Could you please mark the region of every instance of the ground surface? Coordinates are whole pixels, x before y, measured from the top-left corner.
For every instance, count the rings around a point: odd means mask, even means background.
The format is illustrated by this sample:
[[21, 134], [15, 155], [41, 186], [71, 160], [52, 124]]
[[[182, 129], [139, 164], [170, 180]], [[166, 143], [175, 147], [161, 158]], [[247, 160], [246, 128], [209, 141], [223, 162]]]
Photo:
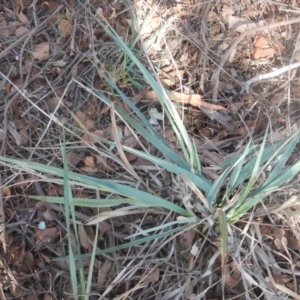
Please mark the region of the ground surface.
[[[11, 1], [2, 0], [0, 7], [0, 127], [1, 155], [62, 167], [61, 140], [65, 134], [68, 166], [73, 171], [119, 182], [142, 190], [116, 151], [96, 142], [88, 133], [113, 141], [116, 129], [122, 140], [122, 145], [138, 149], [145, 147], [150, 153], [162, 157], [152, 146], [138, 140], [119, 117], [113, 127], [111, 109], [92, 92], [93, 87], [130, 113], [130, 108], [107, 82], [107, 77], [135, 104], [174, 150], [181, 151], [171, 126], [164, 117], [156, 95], [151, 89], [140, 72], [97, 20], [111, 26], [136, 56], [172, 94], [172, 98], [197, 149], [205, 176], [213, 182], [219, 175], [217, 166], [225, 160], [241, 153], [250, 138], [254, 144], [261, 143], [268, 123], [270, 128], [266, 141], [273, 143], [295, 132], [299, 126], [300, 91], [298, 64], [300, 60], [300, 2], [292, 0], [268, 1], [173, 1], [139, 0], [129, 3], [96, 0], [42, 1], [21, 0]], [[221, 269], [220, 240], [217, 233], [204, 236], [194, 228], [170, 238], [163, 239], [96, 257], [89, 299], [223, 299], [296, 299], [300, 291], [300, 267], [299, 263], [300, 231], [298, 227], [297, 196], [299, 189], [296, 179], [264, 202], [272, 214], [258, 207], [228, 229], [230, 257]], [[63, 196], [64, 189], [46, 174], [41, 182], [37, 173], [22, 171], [3, 163], [0, 170], [2, 232], [1, 230], [0, 291], [2, 299], [74, 299], [70, 281], [67, 240], [66, 217], [63, 206], [34, 200], [27, 196]], [[100, 249], [121, 245], [130, 234], [173, 220], [175, 216], [149, 210], [145, 213], [120, 216], [101, 222], [97, 242]], [[151, 189], [164, 198], [179, 203], [184, 199], [188, 201], [189, 190], [170, 174], [136, 155], [127, 153], [126, 158]], [[112, 208], [99, 208], [79, 207], [76, 212], [81, 253], [91, 253], [95, 237], [95, 227], [86, 225], [96, 213], [110, 211]], [[78, 187], [73, 190], [74, 197], [81, 198], [107, 197], [106, 193], [98, 195], [86, 188]], [[200, 249], [197, 255], [189, 254], [194, 244]], [[280, 209], [282, 203], [288, 203], [289, 213]], [[88, 267], [90, 262], [88, 256], [83, 261], [83, 267]], [[68, 131], [62, 132], [62, 123], [67, 124]], [[270, 74], [267, 78], [255, 78], [261, 74]], [[267, 264], [273, 267], [271, 280]], [[269, 256], [261, 261], [262, 253]], [[292, 158], [298, 160], [297, 151]]]

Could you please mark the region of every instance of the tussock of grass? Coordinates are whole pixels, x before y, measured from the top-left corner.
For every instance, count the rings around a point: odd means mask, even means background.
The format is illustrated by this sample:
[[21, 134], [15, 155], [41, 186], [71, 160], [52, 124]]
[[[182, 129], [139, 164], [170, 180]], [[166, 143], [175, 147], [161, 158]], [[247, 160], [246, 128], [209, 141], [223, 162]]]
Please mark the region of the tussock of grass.
[[[177, 16], [164, 20], [154, 36], [147, 38], [140, 34], [147, 25], [147, 20], [141, 11], [137, 16], [128, 2], [133, 27], [121, 36], [106, 18], [97, 18], [80, 0], [77, 7], [85, 13], [84, 17], [87, 24], [95, 26], [109, 37], [110, 42], [92, 54], [84, 53], [90, 67], [83, 69], [82, 74], [70, 79], [59, 98], [62, 103], [70, 88], [79, 91], [81, 99], [73, 107], [65, 101], [63, 105], [68, 117], [57, 114], [60, 102], [52, 113], [44, 111], [13, 83], [16, 90], [29, 104], [28, 111], [35, 107], [46, 120], [32, 114], [32, 119], [43, 126], [43, 131], [38, 127], [31, 137], [30, 155], [20, 156], [16, 151], [0, 157], [0, 164], [7, 175], [3, 185], [16, 190], [15, 178], [20, 174], [31, 174], [30, 183], [42, 191], [34, 196], [34, 190], [24, 191], [29, 201], [41, 201], [45, 207], [60, 210], [58, 220], [63, 222], [65, 229], [59, 238], [67, 240], [67, 247], [60, 251], [48, 249], [47, 265], [52, 272], [65, 261], [68, 265], [67, 270], [63, 268], [61, 284], [55, 283], [66, 297], [67, 293], [62, 286], [71, 285], [71, 299], [153, 299], [209, 299], [215, 295], [240, 299], [269, 299], [275, 295], [300, 299], [294, 288], [278, 280], [288, 274], [296, 285], [300, 273], [296, 267], [290, 252], [292, 236], [300, 236], [298, 228], [297, 179], [300, 169], [300, 163], [297, 157], [300, 129], [277, 142], [269, 143], [270, 123], [258, 143], [251, 137], [243, 150], [211, 169], [216, 179], [212, 180], [206, 177], [196, 144], [184, 124], [184, 108], [170, 100], [168, 90], [163, 84], [157, 71], [159, 64], [168, 59], [178, 68], [174, 53], [178, 51], [182, 57], [186, 52], [170, 43], [173, 33], [195, 46], [194, 37], [185, 35], [180, 29], [184, 24], [177, 21]], [[134, 102], [133, 97], [145, 87], [150, 87], [159, 97], [159, 105], [165, 116], [160, 128], [152, 125], [142, 104]], [[73, 167], [69, 160], [69, 153], [98, 155], [105, 158], [105, 163], [112, 165], [96, 174], [83, 174], [82, 169]], [[101, 137], [87, 128], [88, 123], [76, 116], [76, 111], [91, 102], [99, 115], [95, 126], [99, 131], [107, 127], [104, 123], [111, 124], [110, 138]], [[137, 141], [137, 148], [124, 145], [118, 131], [119, 124], [127, 127]], [[173, 128], [177, 141], [176, 146], [163, 137], [166, 126]], [[162, 52], [151, 52], [152, 44], [165, 39], [166, 46]], [[55, 187], [57, 195], [46, 195], [41, 187], [44, 183]], [[212, 50], [205, 47], [201, 59], [204, 69]], [[144, 162], [145, 166], [133, 165], [128, 158], [129, 153]], [[192, 235], [189, 247], [185, 248], [187, 241], [183, 238], [183, 233]], [[110, 116], [99, 114], [109, 106]], [[286, 230], [279, 239], [278, 229]], [[144, 18], [144, 23], [137, 26], [139, 18]], [[278, 249], [267, 240], [274, 239]], [[93, 142], [82, 139], [86, 134]], [[79, 226], [85, 230], [85, 235], [79, 231]], [[274, 234], [265, 233], [269, 227]], [[96, 58], [104, 53], [109, 53], [104, 57]], [[1, 195], [2, 207], [6, 203]], [[203, 89], [204, 77], [200, 78]], [[212, 10], [209, 3], [206, 11]], [[179, 89], [184, 88], [180, 80]], [[50, 82], [50, 89], [56, 94]]]

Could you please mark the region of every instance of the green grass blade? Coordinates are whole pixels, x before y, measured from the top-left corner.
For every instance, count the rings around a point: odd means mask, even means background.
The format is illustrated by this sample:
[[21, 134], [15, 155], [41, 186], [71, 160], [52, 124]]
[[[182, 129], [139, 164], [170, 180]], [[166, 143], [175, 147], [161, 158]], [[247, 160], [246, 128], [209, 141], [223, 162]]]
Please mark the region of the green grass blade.
[[[70, 218], [71, 210], [73, 205], [72, 200], [72, 192], [69, 183], [69, 174], [67, 169], [67, 165], [65, 162], [63, 171], [64, 177], [64, 199], [65, 217], [66, 225], [68, 232], [67, 231], [68, 244], [68, 248], [70, 260], [69, 267], [70, 265], [70, 275], [72, 288], [75, 300], [79, 299], [78, 298], [78, 287], [76, 266], [74, 256], [71, 239], [71, 233], [72, 235]], [[81, 286], [80, 284], [81, 292], [84, 287], [81, 274], [80, 275], [80, 280]], [[66, 163], [66, 155], [64, 149], [64, 147], [62, 147], [63, 158]], [[80, 256], [79, 254], [78, 264], [80, 270], [80, 261], [79, 263], [80, 259], [82, 265], [82, 261]], [[72, 223], [75, 224], [77, 223]]]
[[207, 196], [207, 200], [210, 206], [211, 209], [216, 202], [219, 191], [223, 185], [225, 180], [232, 169], [232, 167], [228, 167], [218, 178], [214, 183], [211, 188]]
[[269, 126], [268, 124], [264, 138], [257, 156], [250, 179], [246, 187], [246, 188], [240, 198], [239, 201], [241, 203], [244, 201], [249, 194], [254, 184], [258, 177], [258, 173], [265, 147], [266, 143]]
[[[116, 105], [115, 104], [115, 109], [120, 117], [122, 118], [144, 138], [155, 147], [168, 158], [183, 168], [188, 169], [191, 167], [177, 154], [168, 146], [166, 144], [164, 140], [158, 133], [154, 134], [149, 133], [144, 127], [135, 120], [122, 108]], [[113, 102], [98, 92], [93, 92], [92, 87], [88, 91], [96, 97], [100, 98], [103, 102], [109, 105]], [[75, 80], [75, 82], [81, 86], [81, 87], [86, 88], [83, 84]]]
[[93, 249], [91, 254], [91, 258], [89, 268], [88, 276], [86, 286], [85, 295], [86, 293], [85, 300], [89, 300], [89, 294], [91, 291], [92, 282], [94, 270], [95, 259], [97, 247], [98, 239], [99, 228], [99, 224], [97, 222], [96, 226], [94, 243], [93, 244]]
[[231, 193], [237, 186], [236, 181], [237, 183], [238, 178], [240, 178], [240, 174], [246, 158], [249, 152], [250, 142], [249, 142], [246, 147], [244, 151], [237, 161], [236, 161], [234, 165], [234, 169], [231, 176], [230, 177], [228, 184], [227, 194]]
[[299, 131], [286, 141], [282, 146], [283, 150], [282, 153], [278, 154], [276, 158], [277, 163], [273, 168], [268, 176], [267, 180], [265, 181], [264, 185], [268, 185], [271, 182], [282, 172], [287, 161], [290, 157], [295, 147], [299, 140], [300, 133], [300, 129]]
[[174, 123], [177, 127], [188, 149], [191, 156], [195, 154], [192, 153], [193, 150], [192, 143], [187, 132], [185, 127], [182, 121], [179, 116], [177, 111], [167, 96], [162, 84], [158, 83], [155, 79], [134, 54], [131, 50], [122, 39], [115, 31], [108, 22], [105, 25], [99, 18], [95, 18], [96, 21], [107, 33], [128, 56], [132, 60], [142, 73], [144, 75], [145, 79], [149, 84], [158, 96], [160, 102], [168, 114], [174, 121]]
[[[131, 198], [138, 199], [145, 204], [150, 204], [154, 206], [165, 208], [171, 211], [177, 212], [178, 214], [189, 217], [193, 215], [186, 210], [175, 204], [162, 198], [152, 195], [148, 193], [131, 187], [116, 183], [110, 180], [99, 179], [93, 177], [75, 173], [71, 172], [68, 172], [69, 180], [69, 184], [73, 185], [77, 185], [89, 188], [96, 189], [119, 194], [123, 196]], [[31, 169], [61, 177], [64, 178], [64, 172], [60, 169], [52, 166], [44, 165], [39, 163], [21, 160], [14, 159], [10, 159], [5, 157], [0, 157], [0, 160], [16, 164], [25, 168], [31, 168]], [[57, 179], [56, 182], [60, 182]]]
[[251, 197], [264, 193], [264, 194], [269, 193], [277, 189], [289, 181], [294, 177], [300, 172], [300, 161], [293, 165], [294, 166], [289, 167], [276, 178], [271, 182], [270, 181], [267, 185], [263, 185], [248, 195]]

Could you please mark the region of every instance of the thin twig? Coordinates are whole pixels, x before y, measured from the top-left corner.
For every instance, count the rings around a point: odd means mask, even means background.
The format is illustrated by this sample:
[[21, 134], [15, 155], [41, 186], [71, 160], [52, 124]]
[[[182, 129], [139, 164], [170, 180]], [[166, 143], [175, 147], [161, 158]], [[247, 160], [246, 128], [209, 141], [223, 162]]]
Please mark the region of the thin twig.
[[243, 84], [243, 87], [240, 93], [243, 93], [245, 90], [247, 94], [248, 92], [249, 94], [249, 89], [252, 84], [258, 81], [275, 77], [291, 70], [296, 68], [300, 67], [300, 62], [298, 62], [286, 66], [269, 73], [265, 74], [261, 74], [252, 78]]
[[2, 225], [2, 238], [3, 242], [2, 243], [3, 249], [5, 256], [7, 255], [6, 242], [6, 225], [4, 209], [3, 193], [2, 186], [2, 177], [0, 174], [0, 201], [1, 209], [0, 211], [2, 215], [1, 217]]

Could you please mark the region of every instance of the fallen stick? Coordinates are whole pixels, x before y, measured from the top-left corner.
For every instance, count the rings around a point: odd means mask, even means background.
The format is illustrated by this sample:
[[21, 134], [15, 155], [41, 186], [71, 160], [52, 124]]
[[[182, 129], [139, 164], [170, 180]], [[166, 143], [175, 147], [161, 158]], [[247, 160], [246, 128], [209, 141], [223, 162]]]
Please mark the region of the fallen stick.
[[[178, 101], [176, 102], [187, 104], [198, 107], [204, 107], [213, 110], [218, 110], [229, 111], [225, 107], [218, 105], [213, 104], [203, 101], [201, 95], [195, 94], [187, 95], [189, 94], [185, 94], [178, 92], [173, 92], [175, 91], [171, 92], [170, 92], [169, 96], [172, 101]], [[156, 101], [159, 99], [157, 95], [154, 91], [149, 91], [144, 94], [145, 98], [148, 98]]]
[[256, 82], [259, 81], [266, 79], [272, 78], [282, 74], [290, 70], [300, 67], [300, 62], [298, 62], [286, 66], [269, 73], [256, 76], [250, 79], [246, 82], [243, 85], [243, 87], [240, 93], [242, 93], [245, 91], [249, 94], [250, 85], [251, 85]]

